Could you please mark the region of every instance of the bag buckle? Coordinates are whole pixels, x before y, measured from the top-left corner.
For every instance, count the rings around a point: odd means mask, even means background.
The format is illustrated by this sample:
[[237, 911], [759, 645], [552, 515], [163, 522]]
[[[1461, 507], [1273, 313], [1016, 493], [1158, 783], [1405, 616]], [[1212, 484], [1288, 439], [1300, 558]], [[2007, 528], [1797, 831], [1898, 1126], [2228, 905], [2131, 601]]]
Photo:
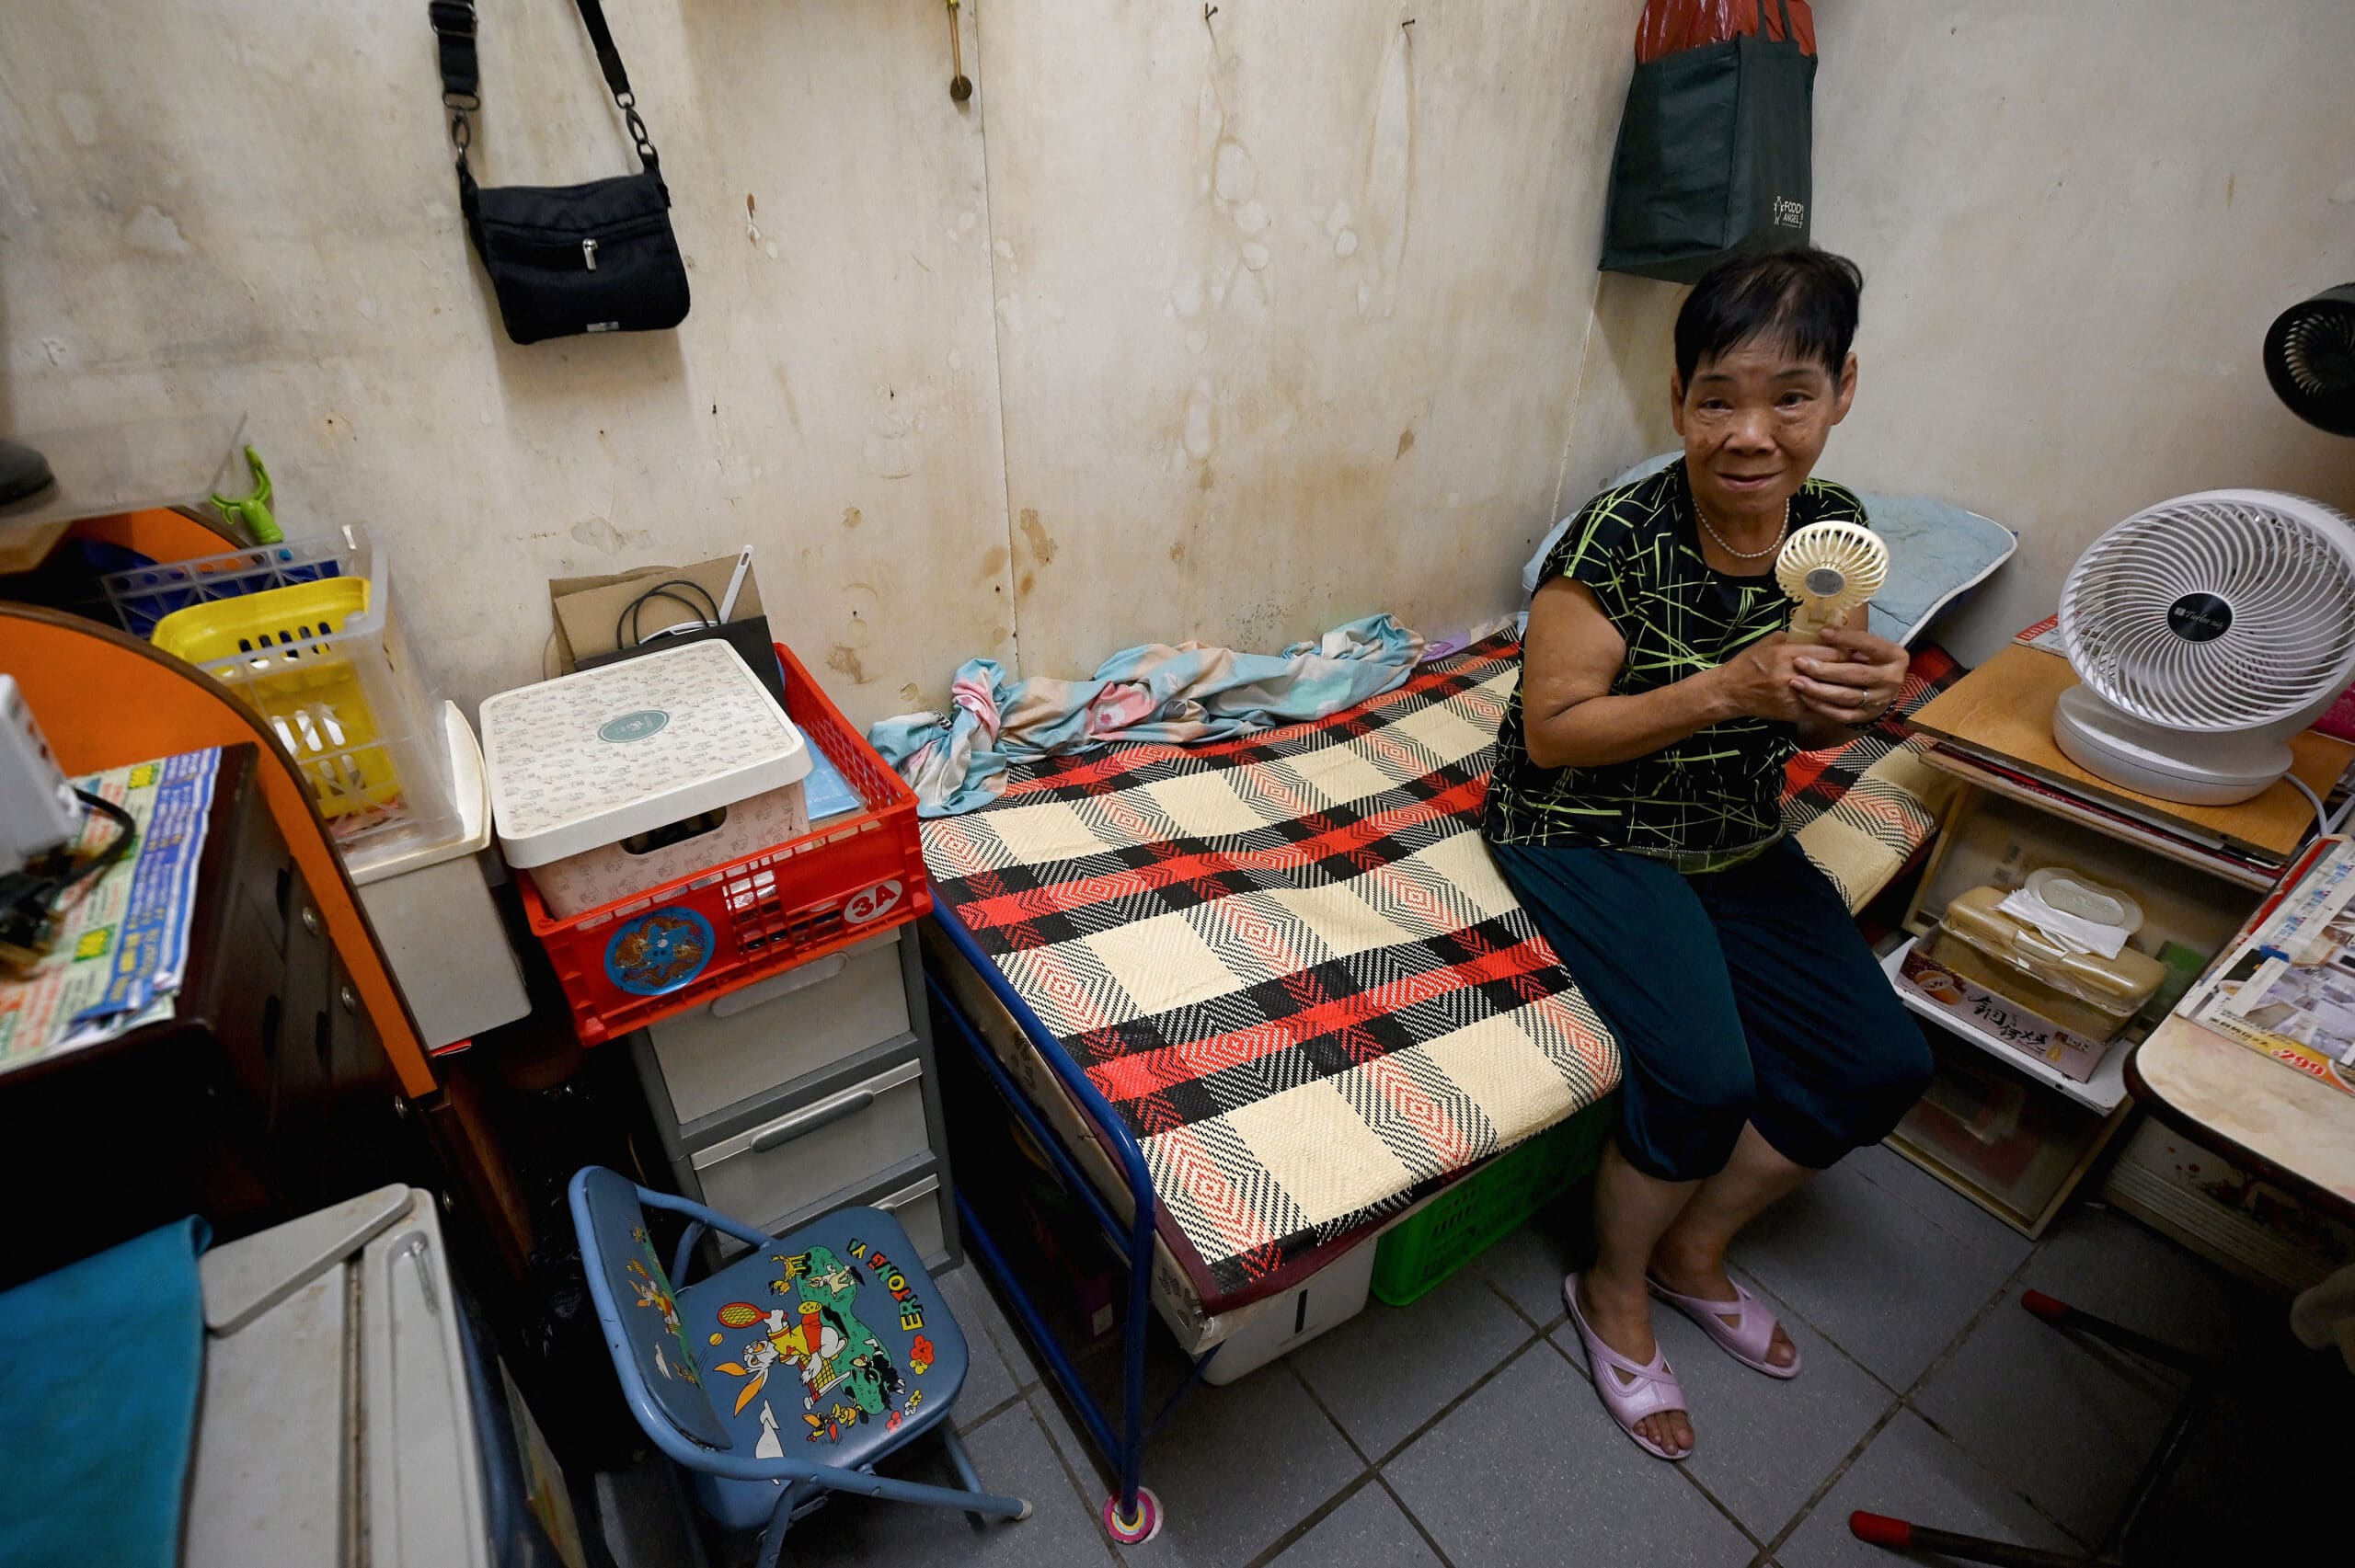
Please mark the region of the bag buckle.
[[472, 0], [429, 0], [429, 23], [437, 37], [444, 87], [442, 101], [447, 109], [462, 111], [479, 109], [478, 68], [476, 52], [477, 16]]

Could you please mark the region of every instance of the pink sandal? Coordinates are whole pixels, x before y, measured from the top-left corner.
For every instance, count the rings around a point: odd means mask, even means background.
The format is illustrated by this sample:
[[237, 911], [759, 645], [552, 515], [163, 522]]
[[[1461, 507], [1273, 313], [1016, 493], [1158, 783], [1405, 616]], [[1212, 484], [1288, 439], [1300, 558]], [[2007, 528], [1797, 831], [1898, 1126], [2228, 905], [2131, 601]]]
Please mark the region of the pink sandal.
[[1796, 1377], [1802, 1368], [1798, 1345], [1793, 1341], [1793, 1361], [1787, 1366], [1777, 1366], [1768, 1358], [1778, 1321], [1749, 1292], [1735, 1281], [1733, 1301], [1712, 1301], [1673, 1292], [1648, 1277], [1646, 1282], [1653, 1294], [1688, 1317], [1727, 1353], [1746, 1367], [1781, 1380]]
[[1637, 1433], [1637, 1424], [1649, 1416], [1669, 1412], [1690, 1412], [1681, 1386], [1662, 1353], [1658, 1350], [1648, 1365], [1639, 1365], [1613, 1349], [1588, 1325], [1577, 1299], [1577, 1274], [1566, 1276], [1562, 1292], [1569, 1316], [1588, 1356], [1592, 1382], [1607, 1412], [1635, 1443], [1658, 1458], [1679, 1462], [1692, 1454], [1692, 1447], [1676, 1453]]

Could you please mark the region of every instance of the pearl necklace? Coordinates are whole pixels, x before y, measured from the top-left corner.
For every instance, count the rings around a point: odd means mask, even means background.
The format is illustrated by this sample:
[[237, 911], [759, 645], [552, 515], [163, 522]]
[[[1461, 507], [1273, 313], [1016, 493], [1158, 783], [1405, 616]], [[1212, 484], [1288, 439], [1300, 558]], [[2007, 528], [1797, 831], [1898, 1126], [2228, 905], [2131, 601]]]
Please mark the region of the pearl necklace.
[[1753, 552], [1743, 552], [1736, 549], [1711, 525], [1695, 500], [1694, 508], [1695, 516], [1711, 538], [1729, 555], [1739, 560], [1757, 560], [1772, 555], [1778, 552], [1788, 531], [1791, 503], [1786, 499], [1783, 520], [1776, 535], [1766, 548]]

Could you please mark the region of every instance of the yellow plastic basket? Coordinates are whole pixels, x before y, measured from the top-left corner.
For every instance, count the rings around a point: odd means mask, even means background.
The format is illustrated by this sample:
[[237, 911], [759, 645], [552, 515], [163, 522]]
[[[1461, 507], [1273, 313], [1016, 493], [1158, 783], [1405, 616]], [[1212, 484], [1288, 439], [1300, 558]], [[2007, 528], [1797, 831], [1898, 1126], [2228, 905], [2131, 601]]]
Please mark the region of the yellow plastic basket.
[[369, 698], [360, 659], [382, 646], [372, 636], [359, 648], [344, 642], [345, 634], [377, 629], [367, 624], [371, 591], [368, 578], [343, 577], [190, 606], [156, 623], [154, 646], [196, 666], [241, 694], [269, 723], [308, 778], [322, 816], [330, 818], [395, 807], [402, 797], [402, 782], [388, 735]]

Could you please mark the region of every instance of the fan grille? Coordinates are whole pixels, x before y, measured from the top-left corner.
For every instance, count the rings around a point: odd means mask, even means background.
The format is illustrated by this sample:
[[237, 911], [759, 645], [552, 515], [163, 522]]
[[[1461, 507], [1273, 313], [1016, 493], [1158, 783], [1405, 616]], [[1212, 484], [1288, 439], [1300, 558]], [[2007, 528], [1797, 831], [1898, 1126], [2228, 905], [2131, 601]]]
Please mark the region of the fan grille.
[[2341, 435], [2355, 435], [2355, 285], [2343, 285], [2289, 308], [2273, 322], [2267, 335], [2263, 357], [2269, 379], [2281, 400], [2301, 418], [2321, 429]]
[[[2285, 719], [2345, 687], [2355, 651], [2355, 540], [2347, 519], [2326, 506], [2292, 497], [2242, 492], [2186, 498], [2150, 509], [2105, 532], [2080, 558], [2062, 592], [2060, 619], [2063, 646], [2082, 679], [2111, 704], [2154, 723], [2195, 731], [2238, 730]], [[2194, 595], [2212, 595], [2229, 607], [2229, 625], [2203, 640], [2188, 640], [2170, 624], [2169, 612]]]

